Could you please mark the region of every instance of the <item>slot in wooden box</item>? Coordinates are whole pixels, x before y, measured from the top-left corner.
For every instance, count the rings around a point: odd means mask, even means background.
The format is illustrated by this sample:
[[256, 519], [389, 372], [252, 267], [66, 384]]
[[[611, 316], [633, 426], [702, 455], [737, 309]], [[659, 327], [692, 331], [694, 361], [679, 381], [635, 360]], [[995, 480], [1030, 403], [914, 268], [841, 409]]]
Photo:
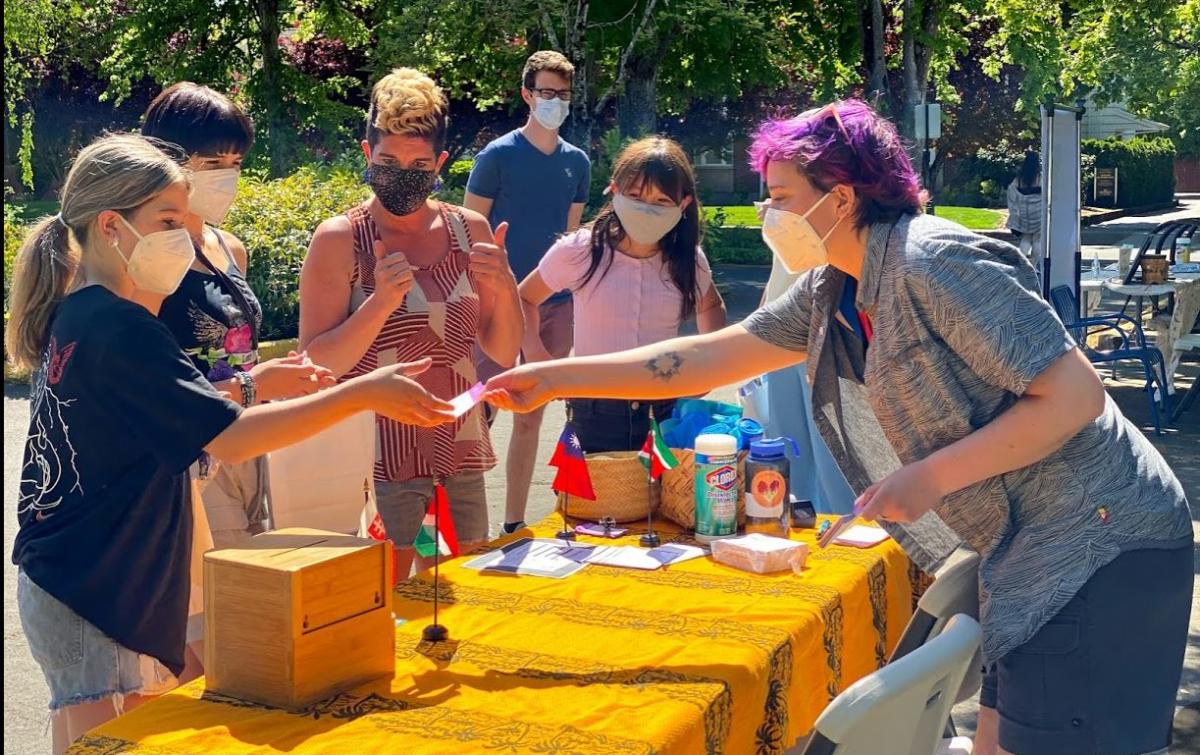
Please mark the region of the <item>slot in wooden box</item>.
[[212, 691], [289, 710], [299, 709], [372, 680], [394, 675], [394, 625], [388, 581], [389, 543], [304, 528], [290, 528], [257, 535], [244, 545], [204, 554], [206, 688]]

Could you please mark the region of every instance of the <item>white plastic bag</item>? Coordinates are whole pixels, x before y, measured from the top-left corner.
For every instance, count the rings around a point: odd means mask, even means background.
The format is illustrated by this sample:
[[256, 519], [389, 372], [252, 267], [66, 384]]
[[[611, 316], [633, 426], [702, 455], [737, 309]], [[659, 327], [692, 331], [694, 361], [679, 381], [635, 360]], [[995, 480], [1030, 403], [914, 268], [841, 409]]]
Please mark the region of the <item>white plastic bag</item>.
[[743, 417], [756, 420], [765, 428], [770, 420], [770, 409], [767, 385], [769, 375], [762, 375], [751, 380], [740, 387], [738, 392], [740, 404], [743, 410]]

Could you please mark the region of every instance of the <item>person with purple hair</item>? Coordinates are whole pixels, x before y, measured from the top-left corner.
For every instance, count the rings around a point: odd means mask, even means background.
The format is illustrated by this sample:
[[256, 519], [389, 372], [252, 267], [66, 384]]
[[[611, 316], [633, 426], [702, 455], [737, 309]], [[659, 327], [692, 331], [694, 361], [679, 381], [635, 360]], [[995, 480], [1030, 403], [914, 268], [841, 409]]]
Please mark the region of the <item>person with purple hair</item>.
[[760, 126], [749, 154], [753, 167], [765, 177], [771, 198], [763, 207], [763, 239], [790, 272], [804, 271], [786, 293], [733, 327], [618, 353], [525, 365], [489, 381], [484, 398], [503, 410], [529, 411], [557, 397], [664, 399], [698, 394], [807, 360], [813, 415], [822, 436], [857, 497], [855, 511], [888, 529], [918, 566], [930, 572], [961, 544], [978, 551], [985, 676], [975, 753], [1147, 753], [1167, 748], [1186, 643], [1193, 581], [1191, 516], [1181, 484], [1160, 454], [1107, 396], [1099, 377], [1038, 291], [1034, 269], [1015, 247], [922, 212], [923, 192], [895, 127], [864, 103], [852, 100]]

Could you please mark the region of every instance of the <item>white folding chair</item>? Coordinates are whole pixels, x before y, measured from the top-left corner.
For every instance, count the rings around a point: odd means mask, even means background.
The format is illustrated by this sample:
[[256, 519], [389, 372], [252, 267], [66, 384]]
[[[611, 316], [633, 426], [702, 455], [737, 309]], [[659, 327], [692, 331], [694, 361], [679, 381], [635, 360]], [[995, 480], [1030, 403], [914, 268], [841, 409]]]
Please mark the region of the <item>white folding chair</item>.
[[[1200, 393], [1200, 377], [1197, 377], [1187, 392], [1179, 398], [1173, 411], [1170, 421], [1174, 424], [1192, 404]], [[1176, 341], [1173, 350], [1176, 359], [1180, 358], [1185, 351], [1192, 350], [1200, 350], [1200, 333], [1190, 334], [1181, 335]]]
[[[889, 663], [907, 655], [939, 634], [954, 615], [965, 615], [977, 620], [979, 613], [978, 580], [979, 555], [971, 550], [959, 547], [935, 574], [935, 579], [919, 600], [917, 607], [890, 658]], [[982, 656], [980, 652], [969, 669], [955, 697], [955, 702], [961, 702], [973, 696], [980, 688], [982, 680]], [[947, 733], [954, 734], [952, 721]]]
[[958, 689], [980, 645], [982, 633], [978, 623], [967, 615], [957, 615], [951, 619], [937, 636], [849, 687], [830, 703], [817, 721], [814, 733], [805, 750], [805, 755], [964, 755], [971, 753], [971, 741], [965, 738], [943, 739], [943, 733]]
[[271, 452], [268, 457], [269, 497], [272, 528], [301, 527], [351, 534], [358, 533], [363, 508], [368, 498], [374, 498], [373, 470], [376, 453], [375, 413], [363, 411], [299, 443]]

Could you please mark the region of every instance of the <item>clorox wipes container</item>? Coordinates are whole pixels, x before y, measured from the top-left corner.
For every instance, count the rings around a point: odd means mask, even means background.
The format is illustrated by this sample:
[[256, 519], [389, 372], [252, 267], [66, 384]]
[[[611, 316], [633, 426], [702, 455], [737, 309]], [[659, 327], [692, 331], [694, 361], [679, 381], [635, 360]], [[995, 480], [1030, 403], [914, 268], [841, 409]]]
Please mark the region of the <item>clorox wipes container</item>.
[[737, 441], [732, 435], [718, 434], [701, 434], [695, 440], [695, 535], [697, 540], [704, 543], [737, 536], [737, 504], [738, 482], [737, 455], [738, 447]]

